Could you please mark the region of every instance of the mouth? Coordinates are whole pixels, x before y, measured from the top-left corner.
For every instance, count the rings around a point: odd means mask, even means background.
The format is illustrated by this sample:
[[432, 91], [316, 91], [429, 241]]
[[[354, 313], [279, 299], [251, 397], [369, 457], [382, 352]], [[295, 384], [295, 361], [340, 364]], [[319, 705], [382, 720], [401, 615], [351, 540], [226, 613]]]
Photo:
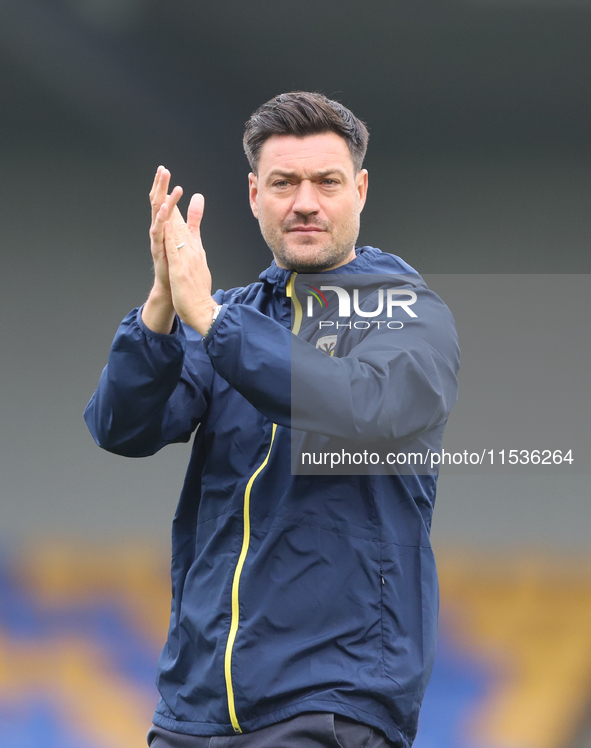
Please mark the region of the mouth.
[[324, 231], [323, 229], [316, 227], [303, 226], [299, 227], [295, 227], [288, 230], [288, 233], [323, 233]]

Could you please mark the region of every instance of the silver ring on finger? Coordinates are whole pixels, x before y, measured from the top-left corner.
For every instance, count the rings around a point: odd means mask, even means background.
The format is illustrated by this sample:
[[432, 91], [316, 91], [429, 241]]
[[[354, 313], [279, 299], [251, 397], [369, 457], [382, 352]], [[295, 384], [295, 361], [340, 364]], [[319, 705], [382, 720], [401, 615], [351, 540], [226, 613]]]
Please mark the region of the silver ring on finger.
[[185, 246], [185, 242], [181, 242], [180, 244], [176, 245], [176, 249], [178, 250], [184, 246]]

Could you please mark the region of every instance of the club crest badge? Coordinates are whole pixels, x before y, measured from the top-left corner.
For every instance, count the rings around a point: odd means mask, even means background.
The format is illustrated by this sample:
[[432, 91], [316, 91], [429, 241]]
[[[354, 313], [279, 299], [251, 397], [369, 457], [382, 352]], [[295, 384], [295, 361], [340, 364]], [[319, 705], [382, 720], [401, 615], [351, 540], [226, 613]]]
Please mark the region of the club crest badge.
[[334, 356], [334, 353], [338, 336], [335, 334], [320, 337], [316, 342], [316, 348], [321, 350], [330, 356]]

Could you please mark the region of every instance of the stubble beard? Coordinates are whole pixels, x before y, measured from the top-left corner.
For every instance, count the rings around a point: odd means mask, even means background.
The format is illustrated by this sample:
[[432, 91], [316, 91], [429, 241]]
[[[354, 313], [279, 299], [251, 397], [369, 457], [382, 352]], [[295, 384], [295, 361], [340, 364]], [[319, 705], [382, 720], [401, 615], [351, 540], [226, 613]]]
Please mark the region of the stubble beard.
[[[260, 229], [265, 241], [273, 253], [276, 263], [289, 270], [301, 273], [310, 273], [321, 272], [345, 263], [355, 245], [359, 232], [360, 221], [359, 214], [354, 214], [348, 222], [336, 233], [331, 223], [306, 220], [300, 220], [284, 223], [279, 229], [269, 226], [261, 216], [259, 220]], [[313, 233], [310, 242], [304, 242], [298, 245], [289, 245], [286, 239], [290, 228], [296, 225], [310, 225], [317, 226], [331, 235], [331, 241], [318, 247], [313, 257], [309, 255], [303, 259], [301, 249], [314, 244]]]

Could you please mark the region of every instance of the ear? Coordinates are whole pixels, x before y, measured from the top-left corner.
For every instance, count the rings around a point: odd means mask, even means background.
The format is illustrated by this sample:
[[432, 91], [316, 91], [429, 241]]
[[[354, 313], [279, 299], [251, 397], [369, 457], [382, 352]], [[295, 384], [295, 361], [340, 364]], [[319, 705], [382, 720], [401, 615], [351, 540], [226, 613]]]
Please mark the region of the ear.
[[355, 180], [356, 184], [356, 188], [358, 192], [359, 198], [360, 211], [363, 210], [364, 205], [366, 200], [368, 188], [368, 173], [367, 169], [362, 169], [357, 173]]
[[257, 175], [251, 172], [248, 176], [249, 184], [249, 200], [251, 209], [253, 213], [254, 217], [258, 219], [258, 206], [257, 202], [258, 192], [258, 180]]

